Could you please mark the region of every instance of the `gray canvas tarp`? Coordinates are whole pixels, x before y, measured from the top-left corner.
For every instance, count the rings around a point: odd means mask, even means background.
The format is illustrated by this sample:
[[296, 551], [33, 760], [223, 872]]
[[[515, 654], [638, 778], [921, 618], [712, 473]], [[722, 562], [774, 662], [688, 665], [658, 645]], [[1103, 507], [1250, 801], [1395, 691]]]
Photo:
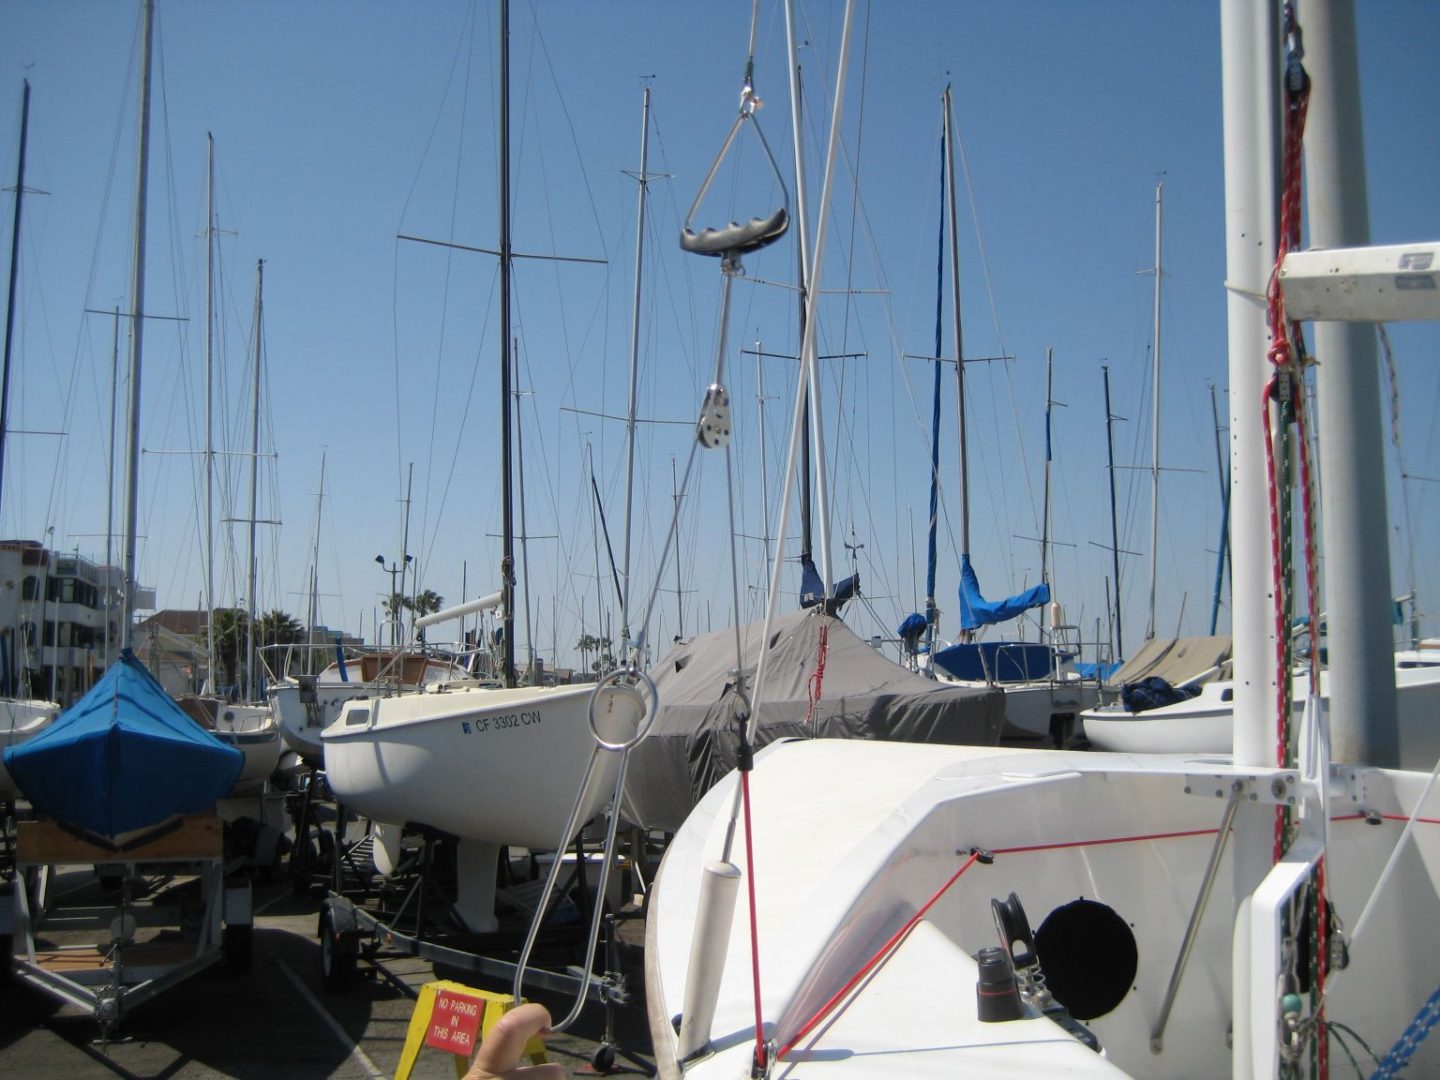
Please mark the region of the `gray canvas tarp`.
[[[772, 625], [755, 749], [784, 737], [849, 738], [943, 744], [996, 745], [1005, 712], [1002, 690], [958, 687], [932, 681], [898, 666], [856, 635], [840, 620], [813, 609], [780, 616]], [[624, 819], [647, 829], [674, 832], [704, 793], [735, 766], [737, 744], [735, 714], [736, 629], [728, 628], [674, 647], [652, 671], [661, 702], [651, 731], [631, 752], [623, 804]], [[753, 688], [764, 623], [754, 623], [739, 629], [747, 688]], [[816, 670], [822, 626], [828, 637], [820, 696], [808, 725], [810, 679]]]
[[1110, 684], [1117, 687], [1149, 677], [1160, 677], [1173, 686], [1181, 686], [1204, 677], [1212, 679], [1231, 656], [1232, 640], [1228, 635], [1181, 638], [1153, 638], [1147, 641], [1136, 654], [1110, 677]]

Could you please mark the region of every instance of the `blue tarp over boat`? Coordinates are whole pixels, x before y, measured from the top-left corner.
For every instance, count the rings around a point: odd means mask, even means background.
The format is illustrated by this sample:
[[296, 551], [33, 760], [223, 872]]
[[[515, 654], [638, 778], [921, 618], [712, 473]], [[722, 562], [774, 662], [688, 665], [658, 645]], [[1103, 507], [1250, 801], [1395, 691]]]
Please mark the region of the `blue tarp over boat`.
[[1048, 680], [1054, 676], [1054, 652], [1049, 645], [1033, 642], [986, 641], [956, 643], [936, 651], [932, 663], [957, 679], [972, 682], [1019, 683]]
[[1050, 592], [1048, 584], [1042, 583], [1020, 594], [998, 601], [987, 601], [981, 593], [977, 578], [968, 554], [962, 554], [961, 581], [959, 592], [961, 611], [961, 628], [967, 631], [1011, 620], [1028, 609], [1046, 604], [1050, 601]]
[[244, 752], [223, 742], [191, 720], [128, 648], [95, 686], [41, 734], [4, 752], [4, 763], [22, 792], [38, 812], [99, 837], [112, 837], [164, 822], [173, 815], [206, 811], [235, 785], [244, 763]]

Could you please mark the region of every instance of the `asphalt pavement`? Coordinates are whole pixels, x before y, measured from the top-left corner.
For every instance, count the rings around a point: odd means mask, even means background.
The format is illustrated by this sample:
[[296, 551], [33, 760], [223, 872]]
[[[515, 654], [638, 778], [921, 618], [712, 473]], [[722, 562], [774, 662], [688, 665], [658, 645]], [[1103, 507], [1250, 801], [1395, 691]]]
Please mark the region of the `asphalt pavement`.
[[[327, 990], [322, 983], [317, 932], [319, 900], [281, 878], [255, 886], [253, 942], [249, 972], [235, 975], [219, 962], [127, 1012], [114, 1039], [100, 1044], [98, 1024], [90, 1013], [12, 979], [0, 979], [0, 1076], [41, 1080], [237, 1078], [241, 1080], [371, 1080], [396, 1076], [415, 1002], [412, 993], [436, 976], [429, 962], [409, 955], [384, 962], [384, 976], [366, 964], [356, 985], [343, 992]], [[605, 1008], [588, 1002], [572, 1030], [547, 1039], [548, 1058], [564, 1065], [569, 1076], [646, 1075], [652, 1069], [637, 956], [626, 962], [631, 1002], [613, 1007], [611, 1040], [605, 1041]], [[453, 1056], [429, 1048], [422, 1050], [411, 1075], [418, 1080], [455, 1076]], [[592, 1064], [602, 1043], [613, 1048], [614, 1064], [608, 1074], [598, 1073]], [[569, 1000], [537, 993], [557, 1018], [569, 1010]], [[634, 919], [632, 933], [638, 937], [639, 919]]]

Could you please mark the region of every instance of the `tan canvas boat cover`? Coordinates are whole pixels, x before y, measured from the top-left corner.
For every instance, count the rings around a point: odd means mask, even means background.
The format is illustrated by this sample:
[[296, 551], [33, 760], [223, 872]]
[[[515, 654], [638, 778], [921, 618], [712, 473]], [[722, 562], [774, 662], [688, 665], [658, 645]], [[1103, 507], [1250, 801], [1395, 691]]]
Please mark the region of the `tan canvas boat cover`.
[[1204, 676], [1202, 682], [1218, 674], [1218, 669], [1231, 657], [1232, 639], [1227, 635], [1180, 638], [1153, 638], [1146, 642], [1136, 654], [1111, 676], [1111, 685], [1120, 686], [1157, 675], [1173, 686], [1180, 686]]

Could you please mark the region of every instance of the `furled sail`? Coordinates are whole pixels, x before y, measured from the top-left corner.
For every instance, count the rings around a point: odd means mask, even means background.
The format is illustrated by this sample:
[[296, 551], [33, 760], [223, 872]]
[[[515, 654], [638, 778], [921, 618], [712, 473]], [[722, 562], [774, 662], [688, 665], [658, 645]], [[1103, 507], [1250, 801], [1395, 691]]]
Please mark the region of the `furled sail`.
[[825, 586], [812, 559], [806, 555], [802, 560], [801, 608], [810, 608], [826, 600], [828, 610], [833, 614], [847, 601], [855, 596], [859, 591], [859, 574], [857, 573], [836, 583], [827, 602]]
[[968, 554], [963, 554], [962, 558], [959, 597], [961, 609], [961, 628], [967, 631], [1011, 620], [1029, 609], [1047, 604], [1051, 597], [1048, 584], [1042, 583], [1020, 594], [997, 601], [987, 601], [981, 593], [978, 581]]

